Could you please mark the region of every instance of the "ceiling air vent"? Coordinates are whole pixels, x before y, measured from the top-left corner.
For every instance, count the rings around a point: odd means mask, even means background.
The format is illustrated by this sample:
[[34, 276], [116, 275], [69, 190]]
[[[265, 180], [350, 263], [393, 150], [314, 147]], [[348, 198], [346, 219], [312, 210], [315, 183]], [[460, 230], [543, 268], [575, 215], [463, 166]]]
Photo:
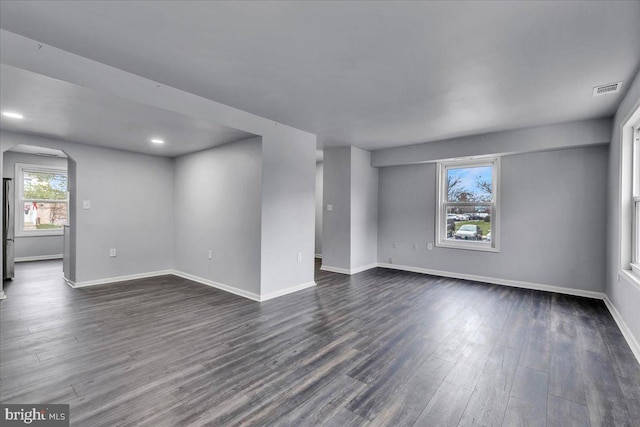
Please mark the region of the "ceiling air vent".
[[622, 82], [618, 82], [614, 83], [608, 84], [594, 87], [592, 96], [598, 96], [610, 94], [619, 92], [620, 89], [622, 85]]

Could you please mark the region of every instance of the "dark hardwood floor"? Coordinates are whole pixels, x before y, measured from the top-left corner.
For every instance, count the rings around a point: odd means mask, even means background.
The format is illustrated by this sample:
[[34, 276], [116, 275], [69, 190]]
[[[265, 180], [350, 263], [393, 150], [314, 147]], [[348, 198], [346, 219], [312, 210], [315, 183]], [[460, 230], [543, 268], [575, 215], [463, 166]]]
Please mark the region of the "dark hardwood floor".
[[16, 280], [4, 283], [8, 298], [0, 304], [0, 398], [3, 403], [70, 403], [72, 426], [101, 426], [272, 425], [283, 426], [413, 426], [637, 426], [640, 419], [640, 367], [602, 301], [376, 268], [353, 276], [316, 271], [317, 287], [260, 304], [177, 277], [169, 276], [72, 290], [61, 280], [61, 262], [18, 263]]

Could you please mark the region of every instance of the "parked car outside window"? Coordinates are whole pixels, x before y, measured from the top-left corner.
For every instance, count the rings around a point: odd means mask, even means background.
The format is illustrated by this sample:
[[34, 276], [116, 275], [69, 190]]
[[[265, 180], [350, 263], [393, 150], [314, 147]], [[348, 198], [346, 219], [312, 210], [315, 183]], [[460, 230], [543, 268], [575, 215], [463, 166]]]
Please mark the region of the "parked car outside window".
[[460, 227], [455, 233], [455, 239], [474, 240], [481, 240], [482, 232], [480, 227], [476, 225], [470, 224], [465, 224]]

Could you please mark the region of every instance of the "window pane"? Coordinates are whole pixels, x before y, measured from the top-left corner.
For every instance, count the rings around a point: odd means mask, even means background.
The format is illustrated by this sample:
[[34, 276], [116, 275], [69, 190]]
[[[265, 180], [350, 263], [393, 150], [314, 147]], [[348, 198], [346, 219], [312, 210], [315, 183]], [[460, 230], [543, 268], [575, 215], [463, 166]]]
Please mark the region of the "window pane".
[[633, 156], [633, 167], [632, 172], [633, 176], [632, 181], [632, 193], [634, 197], [640, 196], [640, 128], [636, 128], [634, 131]]
[[634, 245], [633, 258], [632, 262], [636, 264], [640, 264], [640, 201], [635, 201], [634, 204], [635, 204], [634, 209], [635, 209], [634, 216], [634, 228], [635, 234], [634, 238], [635, 240]]
[[24, 222], [24, 231], [31, 231], [47, 229], [61, 229], [67, 222], [67, 202], [34, 202], [30, 201], [23, 204]]
[[492, 166], [482, 166], [480, 167], [456, 168], [447, 168], [447, 197], [448, 201], [459, 202], [477, 202], [482, 201], [487, 202], [492, 200], [493, 185], [492, 180]]
[[491, 210], [489, 206], [447, 206], [447, 216], [446, 214], [447, 229], [446, 238], [449, 240], [470, 240], [491, 242]]
[[66, 174], [62, 174], [30, 171], [24, 171], [23, 182], [24, 189], [23, 196], [25, 199], [46, 200], [67, 200], [67, 178]]

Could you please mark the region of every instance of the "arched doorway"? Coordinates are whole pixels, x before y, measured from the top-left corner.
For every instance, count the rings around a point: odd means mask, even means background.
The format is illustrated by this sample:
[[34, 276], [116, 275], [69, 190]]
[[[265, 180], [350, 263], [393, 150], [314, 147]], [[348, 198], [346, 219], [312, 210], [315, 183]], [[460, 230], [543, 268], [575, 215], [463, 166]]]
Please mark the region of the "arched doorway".
[[[22, 144], [5, 147], [3, 143], [2, 161], [3, 189], [3, 245], [2, 249], [3, 267], [3, 279], [12, 278], [12, 262], [23, 262], [62, 259], [61, 268], [66, 281], [75, 281], [75, 199], [76, 162], [64, 151], [50, 146], [46, 147]], [[10, 286], [10, 282], [3, 281], [3, 286], [0, 290], [0, 297], [5, 295], [5, 285]]]

